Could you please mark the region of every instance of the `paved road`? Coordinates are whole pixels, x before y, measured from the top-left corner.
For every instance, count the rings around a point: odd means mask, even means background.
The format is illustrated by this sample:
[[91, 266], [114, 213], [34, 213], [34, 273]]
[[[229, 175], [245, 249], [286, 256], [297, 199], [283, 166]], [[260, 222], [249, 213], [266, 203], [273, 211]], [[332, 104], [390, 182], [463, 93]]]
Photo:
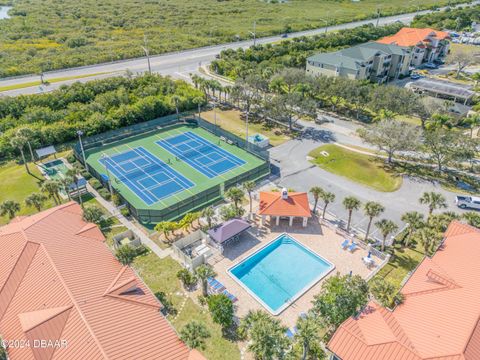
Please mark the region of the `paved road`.
[[[280, 168], [280, 178], [276, 181], [279, 186], [296, 189], [298, 191], [306, 191], [314, 186], [319, 186], [336, 194], [336, 201], [326, 209], [338, 218], [346, 220], [348, 215], [342, 204], [343, 198], [350, 195], [356, 196], [364, 203], [368, 201], [376, 201], [382, 203], [386, 209], [381, 217], [389, 218], [397, 223], [400, 227], [405, 226], [400, 218], [403, 213], [414, 210], [426, 214], [427, 210], [424, 205], [419, 204], [418, 199], [425, 191], [433, 191], [441, 193], [446, 197], [449, 206], [446, 210], [460, 213], [465, 212], [453, 204], [455, 193], [445, 190], [438, 184], [430, 181], [426, 181], [415, 178], [405, 177], [401, 187], [398, 191], [388, 193], [377, 191], [344, 178], [323, 170], [309, 162], [306, 157], [309, 152], [319, 146], [326, 143], [337, 142], [344, 144], [361, 146], [366, 148], [370, 147], [354, 134], [355, 130], [359, 125], [341, 120], [336, 120], [333, 124], [318, 125], [310, 123], [302, 125], [311, 127], [307, 131], [307, 135], [287, 142], [270, 150], [272, 163]], [[352, 226], [361, 230], [365, 230], [368, 222], [367, 218], [363, 215], [361, 210], [353, 215]], [[323, 206], [320, 201], [319, 206]]]
[[[219, 52], [225, 49], [229, 49], [246, 48], [252, 45], [252, 40], [238, 42], [200, 48], [151, 57], [151, 63], [152, 71], [165, 75], [169, 75], [178, 78], [189, 79], [189, 73], [196, 72], [200, 64], [205, 65], [212, 61]], [[53, 83], [47, 87], [42, 87], [37, 86], [2, 92], [0, 96], [3, 95], [16, 96], [22, 94], [30, 94], [53, 90], [64, 84], [72, 83], [76, 81], [80, 81], [84, 82], [96, 78], [101, 78], [121, 74], [128, 70], [137, 73], [142, 73], [148, 70], [146, 58], [137, 58], [135, 59], [112, 63], [107, 63], [76, 68], [54, 71], [45, 74], [45, 80], [63, 77], [81, 76], [83, 75], [103, 73], [103, 74], [77, 80], [73, 80], [56, 83]], [[381, 18], [378, 20], [379, 25], [384, 25], [400, 21], [406, 24], [412, 20], [416, 13], [405, 14]], [[38, 75], [32, 75], [23, 77], [0, 80], [0, 87], [31, 82], [40, 80]], [[328, 32], [351, 28], [370, 23], [376, 23], [377, 19], [349, 23], [333, 26], [328, 28]], [[320, 34], [325, 32], [325, 28], [316, 29], [289, 34], [290, 38]], [[256, 40], [258, 44], [263, 44], [276, 42], [283, 39], [279, 36], [264, 37]], [[421, 11], [421, 15], [432, 11]], [[480, 3], [480, 0], [478, 0], [473, 3]]]

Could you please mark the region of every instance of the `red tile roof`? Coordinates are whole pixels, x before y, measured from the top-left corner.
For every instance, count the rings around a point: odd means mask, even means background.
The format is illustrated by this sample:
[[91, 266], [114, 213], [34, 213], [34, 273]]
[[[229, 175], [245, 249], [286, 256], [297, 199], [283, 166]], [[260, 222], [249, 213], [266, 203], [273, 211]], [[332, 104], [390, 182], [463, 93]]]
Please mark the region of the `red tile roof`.
[[430, 38], [435, 38], [441, 40], [449, 38], [449, 34], [447, 32], [437, 31], [433, 29], [429, 28], [420, 29], [416, 28], [409, 28], [405, 27], [400, 30], [394, 35], [385, 37], [377, 41], [377, 42], [385, 44], [392, 44], [400, 46], [407, 46], [405, 47], [420, 45], [424, 44], [426, 42], [431, 42]]
[[311, 213], [307, 193], [288, 192], [288, 199], [282, 199], [282, 192], [260, 192], [259, 215], [284, 216], [307, 217], [311, 217]]
[[328, 344], [328, 348], [338, 355], [343, 360], [471, 360], [480, 359], [480, 281], [480, 230], [454, 220], [445, 234], [445, 242], [432, 258], [425, 258], [401, 290], [406, 300], [391, 312], [372, 301], [358, 317], [348, 319], [337, 330]]
[[[80, 206], [72, 202], [28, 217], [18, 218], [0, 229], [0, 333], [4, 339], [30, 340], [32, 346], [23, 348], [9, 347], [8, 352], [10, 359], [69, 359], [202, 359], [201, 355], [188, 350], [167, 321], [159, 312], [161, 305], [149, 289], [131, 268], [123, 266], [117, 261], [105, 244], [103, 236], [97, 226], [84, 222]], [[34, 340], [66, 340], [67, 347], [33, 348]]]

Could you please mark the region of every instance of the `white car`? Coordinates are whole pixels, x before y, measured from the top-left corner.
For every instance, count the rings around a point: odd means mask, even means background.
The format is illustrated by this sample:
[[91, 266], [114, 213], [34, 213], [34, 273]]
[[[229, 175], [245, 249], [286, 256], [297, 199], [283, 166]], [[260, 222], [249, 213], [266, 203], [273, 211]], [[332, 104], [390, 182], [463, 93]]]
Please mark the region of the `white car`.
[[480, 210], [480, 197], [468, 196], [456, 196], [456, 198], [455, 202], [457, 206], [463, 209], [469, 208], [473, 209]]

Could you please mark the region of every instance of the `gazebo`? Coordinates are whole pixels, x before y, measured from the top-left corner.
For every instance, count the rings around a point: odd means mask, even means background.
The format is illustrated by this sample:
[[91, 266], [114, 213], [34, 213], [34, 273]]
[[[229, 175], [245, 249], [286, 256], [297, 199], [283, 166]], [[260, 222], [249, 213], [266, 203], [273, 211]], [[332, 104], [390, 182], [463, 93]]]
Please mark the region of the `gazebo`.
[[57, 152], [54, 146], [49, 146], [41, 148], [35, 150], [37, 157], [40, 161], [41, 159], [51, 155], [55, 155]]
[[220, 249], [222, 253], [225, 246], [228, 243], [239, 239], [241, 234], [250, 228], [252, 226], [244, 220], [235, 218], [228, 221], [212, 229], [208, 230], [208, 234], [212, 242]]
[[298, 217], [303, 219], [302, 225], [306, 228], [308, 220], [312, 215], [311, 214], [307, 193], [303, 192], [293, 192], [289, 193], [287, 189], [283, 188], [281, 192], [260, 192], [260, 201], [258, 214], [261, 216], [261, 221], [263, 226], [266, 216], [270, 216], [270, 219], [276, 218], [276, 224], [278, 227], [281, 218], [289, 218], [289, 226], [292, 226], [294, 218]]

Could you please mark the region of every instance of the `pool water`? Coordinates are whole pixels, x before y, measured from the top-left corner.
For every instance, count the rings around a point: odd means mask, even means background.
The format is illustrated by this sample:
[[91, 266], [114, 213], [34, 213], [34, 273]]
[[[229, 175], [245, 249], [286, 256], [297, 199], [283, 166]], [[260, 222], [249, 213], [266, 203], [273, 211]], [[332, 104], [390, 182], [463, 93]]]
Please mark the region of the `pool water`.
[[283, 234], [229, 270], [230, 275], [238, 282], [269, 311], [276, 316], [311, 287], [330, 272], [335, 267], [331, 263], [311, 251], [287, 234]]
[[68, 170], [68, 168], [65, 164], [61, 159], [58, 159], [51, 161], [42, 165], [44, 169], [44, 170], [51, 179], [55, 180], [59, 180], [65, 177], [66, 174]]

